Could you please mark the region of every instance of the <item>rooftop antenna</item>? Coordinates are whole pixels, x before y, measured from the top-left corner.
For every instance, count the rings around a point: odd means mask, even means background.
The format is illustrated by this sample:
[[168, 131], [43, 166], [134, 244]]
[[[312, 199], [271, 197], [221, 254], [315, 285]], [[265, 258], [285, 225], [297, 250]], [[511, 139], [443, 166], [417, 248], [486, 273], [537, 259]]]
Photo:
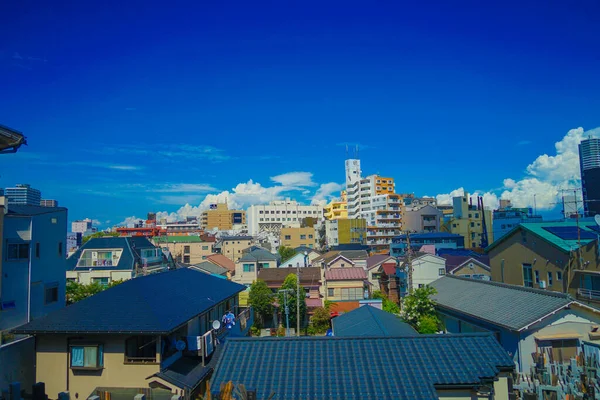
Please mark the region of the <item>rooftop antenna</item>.
[[359, 159], [359, 146], [360, 145], [356, 144], [356, 158]]
[[349, 153], [348, 145], [346, 142], [346, 159], [349, 159], [348, 153]]

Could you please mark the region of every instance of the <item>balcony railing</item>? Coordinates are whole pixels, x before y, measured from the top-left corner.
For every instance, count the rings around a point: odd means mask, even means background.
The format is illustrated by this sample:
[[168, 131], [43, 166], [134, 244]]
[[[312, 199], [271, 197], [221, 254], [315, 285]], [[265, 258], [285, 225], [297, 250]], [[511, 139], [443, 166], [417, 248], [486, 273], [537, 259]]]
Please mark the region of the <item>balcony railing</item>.
[[580, 287], [577, 291], [578, 298], [583, 299], [585, 299], [595, 301], [600, 301], [600, 291], [596, 290], [587, 289], [581, 288]]

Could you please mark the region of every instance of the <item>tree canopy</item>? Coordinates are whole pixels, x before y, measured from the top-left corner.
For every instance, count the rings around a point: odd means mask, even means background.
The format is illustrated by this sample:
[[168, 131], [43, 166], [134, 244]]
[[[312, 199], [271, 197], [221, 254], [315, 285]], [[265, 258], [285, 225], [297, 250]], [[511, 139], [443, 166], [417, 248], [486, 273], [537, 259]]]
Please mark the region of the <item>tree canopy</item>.
[[123, 282], [123, 280], [117, 280], [111, 282], [105, 286], [97, 282], [93, 282], [88, 284], [85, 284], [73, 281], [67, 281], [66, 288], [66, 299], [67, 305], [72, 304], [91, 296], [96, 294], [102, 291], [115, 286]]
[[82, 244], [84, 244], [88, 241], [93, 238], [106, 237], [116, 237], [120, 235], [116, 232], [106, 232], [100, 231], [82, 238]]
[[373, 292], [372, 297], [374, 299], [382, 299], [382, 309], [387, 312], [393, 313], [394, 314], [398, 314], [400, 313], [400, 309], [399, 305], [388, 299], [382, 292], [378, 290]]
[[436, 293], [435, 289], [429, 286], [425, 286], [415, 290], [410, 294], [404, 297], [402, 301], [402, 305], [400, 314], [403, 319], [421, 333], [433, 333], [437, 332], [441, 324], [435, 308], [435, 303], [430, 297]]
[[267, 316], [272, 315], [273, 311], [273, 302], [274, 298], [271, 290], [263, 280], [258, 279], [251, 285], [248, 300], [249, 304], [254, 308], [255, 313], [257, 313], [260, 318], [261, 326]]
[[[286, 292], [278, 292], [278, 301], [283, 320], [285, 321], [284, 296], [287, 296], [287, 305], [289, 309], [289, 318], [290, 328], [296, 327], [297, 315], [297, 278], [295, 274], [289, 274], [285, 279], [280, 289], [281, 290], [289, 290]], [[300, 318], [301, 326], [307, 309], [305, 292], [303, 287], [300, 287]]]
[[284, 246], [283, 245], [278, 248], [278, 252], [281, 258], [281, 263], [283, 263], [291, 258], [296, 255], [296, 251], [293, 248]]

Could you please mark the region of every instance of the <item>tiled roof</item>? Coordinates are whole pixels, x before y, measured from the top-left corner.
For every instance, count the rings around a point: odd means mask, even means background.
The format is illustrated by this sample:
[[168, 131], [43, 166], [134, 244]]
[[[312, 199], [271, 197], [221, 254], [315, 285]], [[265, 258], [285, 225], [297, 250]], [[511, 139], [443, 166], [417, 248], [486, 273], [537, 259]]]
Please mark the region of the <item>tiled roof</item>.
[[153, 238], [154, 243], [196, 243], [205, 242], [201, 237], [197, 236], [181, 235], [183, 236], [158, 236]]
[[367, 279], [366, 273], [364, 269], [360, 267], [352, 267], [348, 268], [332, 268], [326, 271], [325, 272], [325, 279], [330, 281], [339, 280], [362, 280]]
[[[268, 284], [281, 284], [289, 274], [297, 274], [297, 268], [292, 267], [292, 268], [286, 267], [288, 268], [262, 268], [258, 273], [258, 278], [264, 281]], [[311, 286], [318, 285], [321, 279], [320, 268], [316, 267], [300, 267], [300, 281], [302, 285], [309, 285]]]
[[[494, 242], [484, 250], [488, 252], [520, 230], [524, 230], [538, 237], [558, 249], [567, 253], [578, 247], [578, 239], [563, 239], [543, 228], [556, 227], [577, 227], [577, 222], [563, 221], [561, 222], [542, 222], [522, 223], [518, 225], [498, 240]], [[579, 224], [580, 230], [590, 232], [596, 235], [596, 232], [583, 224]], [[580, 242], [582, 246], [598, 239], [594, 238], [592, 239], [581, 239]]]
[[221, 254], [215, 254], [207, 256], [207, 261], [208, 261], [217, 265], [225, 268], [232, 272], [236, 271], [235, 270], [235, 263], [231, 260], [225, 256]]
[[439, 308], [468, 316], [488, 322], [511, 330], [518, 331], [560, 309], [574, 302], [568, 295], [560, 293], [494, 282], [463, 278], [447, 275], [429, 284], [438, 291], [432, 298]]
[[436, 253], [435, 245], [422, 245], [420, 249], [419, 250], [420, 252], [429, 253], [435, 255]]
[[388, 259], [394, 259], [388, 255], [381, 254], [383, 255], [381, 255], [377, 254], [379, 255], [374, 255], [367, 258], [367, 269], [369, 270], [379, 265]]
[[365, 305], [347, 313], [340, 315], [332, 320], [333, 328], [333, 332], [336, 337], [359, 337], [366, 336], [370, 337], [397, 336], [409, 336], [418, 334], [410, 325], [404, 322], [397, 316], [393, 314], [368, 305]]
[[320, 255], [321, 253], [312, 248], [305, 246], [300, 246], [293, 249], [297, 252], [295, 253], [301, 253], [305, 252], [305, 251], [309, 253], [313, 252]]
[[60, 207], [48, 207], [29, 205], [8, 205], [8, 215], [15, 215], [32, 216], [50, 213], [61, 212], [66, 212], [68, 208]]
[[364, 250], [348, 250], [344, 251], [329, 251], [318, 257], [312, 263], [324, 262], [328, 264], [335, 259], [340, 255], [344, 256], [346, 258], [351, 260], [364, 259], [368, 259], [368, 253]]
[[491, 334], [467, 334], [463, 335], [420, 335], [407, 337], [351, 338], [324, 337], [290, 338], [232, 338], [227, 340], [211, 380], [211, 389], [216, 395], [221, 384], [230, 381], [256, 390], [258, 399], [264, 399], [273, 394], [275, 400], [288, 399], [316, 400], [321, 399], [370, 399], [429, 400], [438, 399], [436, 385], [447, 387], [474, 387], [487, 383], [502, 371], [513, 371], [514, 362]]
[[385, 274], [389, 276], [394, 276], [396, 273], [397, 269], [397, 265], [394, 261], [394, 263], [384, 263], [382, 267]]
[[245, 262], [275, 261], [279, 260], [279, 257], [264, 249], [259, 248], [248, 252], [244, 253], [238, 262]]
[[176, 270], [144, 276], [129, 280], [111, 288], [40, 318], [16, 329], [18, 333], [32, 334], [37, 333], [123, 333], [165, 334], [169, 333], [194, 317], [201, 314], [218, 303], [246, 289], [245, 286], [187, 268], [182, 268]]
[[440, 256], [450, 255], [459, 256], [467, 256], [472, 257], [479, 256], [480, 254], [468, 249], [461, 249], [443, 248], [439, 248], [441, 249], [437, 249], [437, 255]]
[[204, 366], [201, 359], [196, 358], [182, 357], [165, 369], [154, 375], [180, 388], [190, 390], [194, 389], [213, 369], [208, 366]]
[[251, 236], [246, 236], [242, 235], [240, 236], [221, 236], [220, 240], [223, 241], [239, 241], [243, 240], [246, 241], [251, 240], [254, 238]]
[[[100, 237], [90, 239], [84, 244], [77, 251], [67, 258], [67, 270], [83, 269], [87, 270], [91, 268], [94, 270], [130, 270], [134, 269], [136, 261], [140, 263], [140, 250], [146, 248], [156, 248], [146, 237]], [[121, 256], [117, 265], [109, 266], [77, 267], [77, 264], [84, 250], [103, 250], [106, 249], [123, 249]]]
[[[462, 236], [458, 234], [454, 234], [445, 232], [432, 232], [430, 233], [419, 233], [410, 235], [411, 240], [437, 239], [448, 238], [448, 239], [455, 238], [461, 238]], [[406, 233], [401, 235], [394, 237], [400, 239], [406, 239]]]
[[191, 268], [197, 269], [203, 272], [219, 275], [225, 275], [228, 271], [228, 269], [222, 267], [212, 263], [208, 261], [204, 261], [198, 264], [190, 265], [190, 269]]

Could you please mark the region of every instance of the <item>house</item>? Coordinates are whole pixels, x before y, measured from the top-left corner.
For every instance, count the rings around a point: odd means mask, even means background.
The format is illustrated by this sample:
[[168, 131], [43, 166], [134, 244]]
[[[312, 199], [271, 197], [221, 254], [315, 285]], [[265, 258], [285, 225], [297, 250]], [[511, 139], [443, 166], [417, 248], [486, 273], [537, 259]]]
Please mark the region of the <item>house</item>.
[[392, 264], [396, 267], [397, 262], [395, 258], [387, 255], [381, 255], [377, 254], [367, 258], [367, 265], [366, 267], [368, 280], [371, 285], [373, 291], [377, 290], [381, 290], [379, 282], [379, 279], [383, 271], [383, 264]]
[[141, 236], [133, 237], [105, 237], [93, 238], [88, 241], [67, 259], [66, 279], [86, 284], [96, 282], [106, 286], [113, 281], [126, 280], [150, 273], [163, 272], [169, 268], [170, 264], [160, 248], [153, 245], [147, 237]]
[[[110, 396], [125, 388], [134, 388], [142, 392], [152, 390], [154, 396], [176, 394], [193, 399], [202, 389], [203, 382], [212, 370], [208, 362], [218, 345], [215, 339], [246, 334], [252, 322], [252, 311], [239, 309], [237, 296], [244, 286], [187, 268], [182, 268], [159, 274], [153, 274], [130, 280], [15, 329], [15, 333], [34, 335], [36, 352], [36, 382], [45, 382], [49, 398], [58, 398], [58, 392], [69, 391], [74, 398], [87, 398], [95, 394]], [[229, 310], [237, 316], [237, 323], [230, 329], [223, 326], [215, 330], [213, 321], [220, 321]]]
[[489, 264], [489, 257], [484, 255], [478, 256], [463, 256], [441, 255], [446, 261], [446, 273], [459, 276], [476, 279], [491, 280], [491, 272]]
[[[313, 260], [312, 265], [316, 266], [320, 266], [322, 268], [331, 268], [333, 264], [340, 262], [340, 256], [341, 256], [350, 263], [354, 266], [359, 267], [366, 268], [368, 255], [367, 251], [363, 250], [346, 250], [344, 251], [329, 251], [325, 253], [319, 257]], [[342, 260], [341, 263], [345, 263]]]
[[306, 251], [308, 257], [309, 265], [311, 265], [314, 260], [320, 256], [322, 256], [320, 252], [311, 248], [302, 246], [300, 246], [293, 249], [298, 253], [303, 253], [303, 255]]
[[358, 301], [368, 297], [369, 289], [366, 272], [362, 267], [341, 267], [337, 268], [331, 268], [324, 271], [324, 285], [325, 299], [329, 301], [349, 301], [356, 302], [358, 308]]
[[[300, 285], [306, 290], [306, 304], [310, 314], [312, 308], [324, 306], [320, 293], [321, 281], [321, 272], [319, 267], [308, 267], [306, 268], [300, 268], [299, 272], [300, 280]], [[265, 269], [261, 269], [258, 274], [258, 279], [263, 280], [267, 285], [271, 289], [275, 292], [280, 289], [284, 282], [286, 277], [291, 274], [298, 274], [297, 268], [269, 268]]]
[[196, 264], [206, 260], [209, 255], [213, 254], [213, 242], [206, 242], [201, 237], [188, 235], [184, 236], [157, 236], [152, 239], [152, 243], [156, 246], [164, 249], [166, 248], [177, 262], [188, 264]]
[[596, 337], [593, 332], [600, 322], [600, 311], [575, 300], [566, 294], [519, 286], [447, 275], [431, 283], [438, 293], [432, 296], [448, 333], [493, 332], [499, 342], [511, 356], [520, 372], [529, 372], [533, 361], [532, 354], [538, 352], [552, 353], [555, 360], [568, 362], [578, 351], [581, 341]]
[[222, 267], [226, 269], [230, 272], [230, 275], [233, 275], [235, 272], [235, 263], [228, 258], [221, 254], [212, 254], [207, 257], [206, 261], [210, 262], [218, 266]]
[[188, 267], [205, 273], [220, 277], [223, 277], [229, 279], [231, 278], [231, 272], [227, 269], [214, 264], [208, 261], [203, 261], [203, 262], [196, 264], [189, 265]]
[[404, 322], [396, 315], [369, 305], [364, 305], [354, 310], [336, 317], [332, 319], [332, 327], [333, 335], [337, 337], [360, 337], [364, 336], [371, 337], [385, 337], [414, 336], [419, 334], [410, 325]]
[[213, 395], [217, 395], [222, 384], [231, 381], [256, 391], [254, 398], [265, 399], [272, 395], [274, 399], [318, 400], [323, 399], [417, 399], [421, 400], [446, 399], [475, 399], [480, 391], [494, 391], [494, 399], [508, 399], [514, 364], [491, 334], [470, 334], [466, 335], [422, 335], [399, 337], [310, 337], [276, 338], [230, 338], [224, 345], [222, 355], [216, 365], [210, 386]]
[[258, 273], [262, 268], [277, 268], [280, 257], [271, 253], [267, 250], [257, 246], [254, 246], [246, 250], [236, 264], [235, 274], [233, 280], [238, 283], [248, 286], [257, 279]]
[[237, 262], [242, 256], [243, 251], [251, 246], [253, 242], [253, 237], [240, 235], [241, 236], [221, 236], [220, 240], [213, 247], [214, 251], [223, 255], [230, 259], [232, 261], [237, 263]]
[[381, 293], [394, 303], [398, 304], [400, 300], [407, 292], [407, 275], [405, 271], [393, 263], [383, 263], [381, 267], [381, 271], [379, 274], [379, 286]]
[[[446, 267], [444, 258], [427, 253], [417, 253], [415, 257], [411, 259], [412, 273], [412, 288], [413, 290], [430, 284], [437, 279], [438, 279], [446, 274]], [[401, 269], [406, 263], [406, 258], [400, 265]]]
[[308, 256], [302, 253], [297, 253], [292, 257], [279, 265], [279, 268], [290, 268], [299, 266], [302, 267], [307, 267], [311, 266]]

